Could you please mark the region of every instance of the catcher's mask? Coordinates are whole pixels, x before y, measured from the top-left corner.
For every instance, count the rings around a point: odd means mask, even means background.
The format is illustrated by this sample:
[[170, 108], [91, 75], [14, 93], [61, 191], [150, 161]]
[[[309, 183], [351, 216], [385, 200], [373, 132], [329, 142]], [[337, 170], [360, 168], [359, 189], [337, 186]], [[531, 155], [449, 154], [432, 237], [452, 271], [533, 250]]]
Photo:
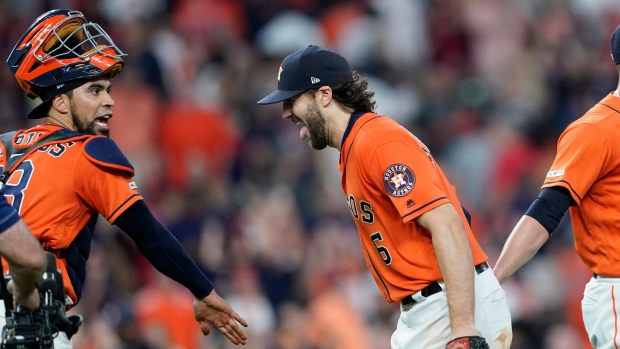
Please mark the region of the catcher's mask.
[[23, 34], [9, 56], [7, 63], [21, 88], [33, 99], [40, 97], [44, 102], [28, 114], [28, 119], [45, 117], [47, 110], [53, 97], [76, 87], [76, 82], [90, 80], [104, 75], [110, 78], [121, 72], [123, 65], [122, 57], [126, 55], [113, 42], [107, 33], [97, 24], [87, 21], [81, 12], [63, 9], [49, 11], [38, 17]]

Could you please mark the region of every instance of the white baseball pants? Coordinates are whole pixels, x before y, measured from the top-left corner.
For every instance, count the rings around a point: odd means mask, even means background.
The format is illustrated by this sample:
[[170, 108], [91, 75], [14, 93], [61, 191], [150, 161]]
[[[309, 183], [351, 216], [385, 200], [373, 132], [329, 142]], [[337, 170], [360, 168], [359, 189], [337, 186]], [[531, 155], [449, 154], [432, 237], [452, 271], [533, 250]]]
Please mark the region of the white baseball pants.
[[616, 349], [620, 348], [620, 335], [619, 331], [620, 323], [619, 319], [620, 311], [620, 278], [603, 277], [599, 276], [592, 278], [586, 285], [582, 302], [582, 312], [584, 324], [593, 348], [598, 349]]
[[[410, 309], [404, 309], [401, 304], [401, 312], [396, 331], [392, 334], [391, 349], [444, 349], [449, 340], [450, 332], [450, 324], [447, 297], [444, 282], [439, 282], [444, 290], [415, 303]], [[505, 295], [491, 268], [475, 276], [475, 325], [485, 338], [491, 349], [509, 349], [512, 339], [511, 317]]]

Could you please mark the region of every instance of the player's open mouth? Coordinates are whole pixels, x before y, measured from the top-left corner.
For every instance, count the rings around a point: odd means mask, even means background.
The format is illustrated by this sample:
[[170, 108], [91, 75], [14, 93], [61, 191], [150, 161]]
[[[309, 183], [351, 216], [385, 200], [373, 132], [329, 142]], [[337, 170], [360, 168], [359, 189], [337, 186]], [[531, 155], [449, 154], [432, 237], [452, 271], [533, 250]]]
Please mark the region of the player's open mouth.
[[302, 127], [300, 131], [300, 137], [303, 141], [306, 137], [310, 138], [310, 135], [307, 127], [302, 120], [294, 115], [290, 115], [289, 117], [290, 121], [294, 123], [296, 125], [302, 125]]
[[108, 115], [104, 115], [106, 116], [99, 117], [94, 120], [94, 123], [98, 128], [106, 130], [109, 129], [109, 122], [110, 116]]

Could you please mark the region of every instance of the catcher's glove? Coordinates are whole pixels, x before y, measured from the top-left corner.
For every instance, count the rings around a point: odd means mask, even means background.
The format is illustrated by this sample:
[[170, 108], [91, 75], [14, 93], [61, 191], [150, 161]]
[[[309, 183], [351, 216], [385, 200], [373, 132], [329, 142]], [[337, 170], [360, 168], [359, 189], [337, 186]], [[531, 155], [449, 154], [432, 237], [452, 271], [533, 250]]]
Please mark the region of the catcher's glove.
[[462, 337], [456, 338], [451, 341], [446, 345], [446, 349], [489, 349], [489, 345], [483, 337], [477, 336], [470, 336], [466, 337]]

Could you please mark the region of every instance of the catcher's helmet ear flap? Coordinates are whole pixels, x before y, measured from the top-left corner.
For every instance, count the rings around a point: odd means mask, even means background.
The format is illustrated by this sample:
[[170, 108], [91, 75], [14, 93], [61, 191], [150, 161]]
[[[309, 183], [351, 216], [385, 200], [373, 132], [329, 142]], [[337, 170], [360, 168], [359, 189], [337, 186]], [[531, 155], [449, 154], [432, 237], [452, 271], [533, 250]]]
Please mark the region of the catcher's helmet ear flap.
[[7, 61], [9, 68], [14, 74], [19, 85], [33, 99], [41, 95], [43, 91], [50, 87], [57, 87], [74, 80], [91, 79], [104, 74], [111, 78], [122, 70], [124, 53], [114, 44], [108, 34], [98, 25], [87, 21], [85, 17], [79, 11], [63, 10], [52, 10], [38, 17], [24, 33], [13, 49]]

